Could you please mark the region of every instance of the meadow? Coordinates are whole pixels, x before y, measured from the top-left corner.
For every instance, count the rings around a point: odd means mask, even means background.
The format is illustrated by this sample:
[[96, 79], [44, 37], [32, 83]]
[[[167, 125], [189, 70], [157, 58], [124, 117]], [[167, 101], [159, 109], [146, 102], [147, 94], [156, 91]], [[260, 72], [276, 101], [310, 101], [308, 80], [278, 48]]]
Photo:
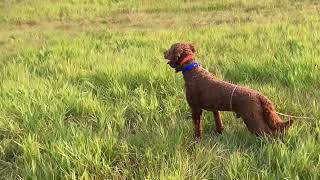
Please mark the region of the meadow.
[[[201, 0], [197, 1], [181, 0], [37, 0], [0, 0], [0, 179], [320, 179], [320, 90], [320, 2], [309, 0]], [[204, 67], [221, 79], [259, 90], [273, 101], [278, 111], [297, 116], [308, 116], [316, 119], [297, 119], [283, 140], [255, 136], [249, 133], [242, 121], [229, 112], [222, 113], [225, 130], [223, 135], [216, 135], [212, 113], [205, 112], [203, 117], [204, 137], [200, 143], [195, 143], [193, 137], [193, 125], [189, 108], [185, 99], [183, 78], [167, 66], [162, 52], [174, 42], [193, 42], [197, 50], [197, 57]]]

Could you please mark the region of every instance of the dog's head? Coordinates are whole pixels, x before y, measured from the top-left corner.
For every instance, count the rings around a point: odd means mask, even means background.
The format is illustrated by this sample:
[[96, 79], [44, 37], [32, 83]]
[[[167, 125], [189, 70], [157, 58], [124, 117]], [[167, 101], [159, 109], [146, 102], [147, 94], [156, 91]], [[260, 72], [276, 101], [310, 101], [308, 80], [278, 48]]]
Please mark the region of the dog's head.
[[170, 61], [166, 64], [168, 64], [178, 72], [182, 70], [182, 66], [181, 61], [185, 58], [190, 55], [195, 55], [195, 49], [193, 45], [189, 43], [174, 43], [169, 49], [164, 52], [164, 58]]

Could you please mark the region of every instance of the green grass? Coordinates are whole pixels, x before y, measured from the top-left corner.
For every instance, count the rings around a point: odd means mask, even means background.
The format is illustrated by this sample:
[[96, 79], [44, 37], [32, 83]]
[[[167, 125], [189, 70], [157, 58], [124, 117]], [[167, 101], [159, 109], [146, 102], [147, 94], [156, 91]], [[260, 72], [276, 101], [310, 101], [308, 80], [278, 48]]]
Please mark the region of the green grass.
[[[320, 112], [319, 107], [320, 89], [320, 5], [318, 1], [296, 0], [273, 0], [263, 1], [239, 0], [217, 1], [173, 1], [70, 0], [66, 1], [34, 0], [16, 1], [1, 0], [0, 8], [0, 179], [320, 179]], [[211, 113], [204, 112], [204, 139], [196, 145], [193, 140], [193, 125], [184, 95], [182, 75], [169, 68], [163, 58], [163, 51], [173, 43], [187, 41], [194, 43], [198, 51], [197, 57], [205, 67], [219, 78], [259, 90], [269, 97], [275, 104], [278, 111], [299, 116], [313, 116], [314, 120], [297, 120], [283, 140], [256, 137], [248, 132], [243, 122], [227, 112], [222, 114], [226, 129], [222, 137], [214, 133], [214, 121]]]

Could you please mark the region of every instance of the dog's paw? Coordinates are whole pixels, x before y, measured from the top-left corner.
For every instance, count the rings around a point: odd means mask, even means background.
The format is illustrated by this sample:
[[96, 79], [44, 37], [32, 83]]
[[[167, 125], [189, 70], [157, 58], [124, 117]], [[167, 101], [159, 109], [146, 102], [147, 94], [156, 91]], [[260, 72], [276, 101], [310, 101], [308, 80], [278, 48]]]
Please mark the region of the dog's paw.
[[202, 136], [194, 136], [195, 143], [200, 143], [201, 142]]
[[222, 135], [223, 131], [224, 131], [224, 127], [219, 127], [221, 128], [217, 128], [216, 131], [218, 133]]

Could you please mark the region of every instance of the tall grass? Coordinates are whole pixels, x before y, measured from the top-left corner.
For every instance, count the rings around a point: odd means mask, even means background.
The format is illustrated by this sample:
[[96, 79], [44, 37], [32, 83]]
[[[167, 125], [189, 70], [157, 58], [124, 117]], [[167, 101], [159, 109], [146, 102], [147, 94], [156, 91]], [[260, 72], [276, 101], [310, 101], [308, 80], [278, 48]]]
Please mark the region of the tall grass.
[[[319, 113], [320, 63], [319, 4], [315, 1], [208, 1], [81, 1], [47, 1], [30, 0], [26, 1], [1, 1], [0, 6], [5, 9], [0, 14], [0, 179], [286, 179], [320, 179]], [[273, 100], [278, 111], [299, 116], [313, 116], [315, 120], [297, 120], [283, 140], [255, 137], [247, 131], [243, 122], [237, 119], [230, 113], [222, 113], [226, 129], [222, 136], [215, 134], [212, 113], [204, 112], [204, 139], [198, 144], [193, 141], [193, 127], [188, 106], [185, 99], [181, 74], [175, 74], [162, 57], [164, 49], [178, 41], [190, 41], [196, 45], [198, 59], [205, 67], [219, 78], [259, 90]]]

